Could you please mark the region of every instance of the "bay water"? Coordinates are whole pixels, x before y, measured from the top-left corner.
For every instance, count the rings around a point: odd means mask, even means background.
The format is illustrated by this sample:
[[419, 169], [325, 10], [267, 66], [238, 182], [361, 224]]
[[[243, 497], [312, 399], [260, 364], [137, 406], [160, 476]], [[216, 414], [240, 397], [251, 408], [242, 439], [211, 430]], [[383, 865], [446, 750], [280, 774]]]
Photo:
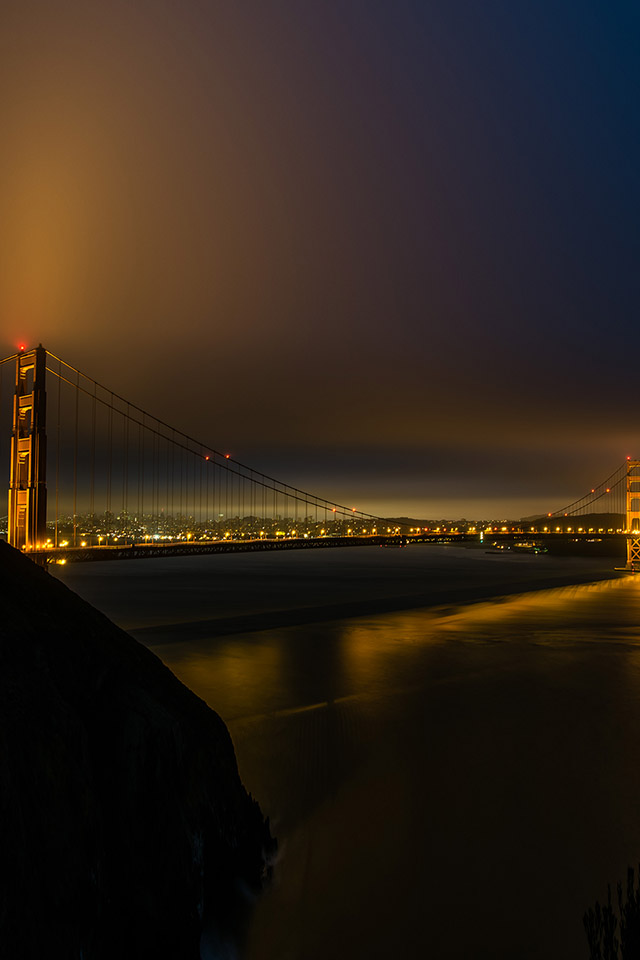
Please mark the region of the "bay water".
[[587, 958], [582, 914], [640, 859], [640, 578], [615, 574], [613, 560], [487, 553], [448, 545], [411, 545], [400, 550], [371, 547], [77, 564], [56, 568], [54, 574], [148, 646], [227, 722], [244, 784], [258, 800], [280, 844], [273, 883], [255, 905], [242, 955], [248, 960], [317, 960], [324, 958]]

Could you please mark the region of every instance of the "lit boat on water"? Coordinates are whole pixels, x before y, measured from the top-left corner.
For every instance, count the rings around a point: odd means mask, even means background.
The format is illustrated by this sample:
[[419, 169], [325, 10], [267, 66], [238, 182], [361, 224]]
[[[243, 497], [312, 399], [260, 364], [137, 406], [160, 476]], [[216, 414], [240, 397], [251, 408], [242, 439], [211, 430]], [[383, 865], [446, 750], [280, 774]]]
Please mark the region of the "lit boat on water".
[[494, 542], [489, 549], [485, 550], [486, 553], [502, 553], [506, 552], [536, 554], [545, 554], [549, 551], [545, 545], [531, 541], [517, 541], [512, 544]]

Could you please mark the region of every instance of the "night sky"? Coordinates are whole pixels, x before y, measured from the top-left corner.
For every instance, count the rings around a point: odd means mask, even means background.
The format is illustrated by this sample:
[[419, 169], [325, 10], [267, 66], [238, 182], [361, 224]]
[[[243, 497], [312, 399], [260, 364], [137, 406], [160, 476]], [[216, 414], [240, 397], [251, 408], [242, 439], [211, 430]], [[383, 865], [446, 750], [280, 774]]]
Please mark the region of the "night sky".
[[395, 0], [174, 2], [3, 0], [0, 35], [0, 352], [11, 354], [19, 341], [43, 345], [138, 405], [252, 466], [319, 494], [383, 515], [513, 517], [560, 508], [606, 477], [628, 455], [640, 458], [637, 409], [640, 187], [640, 9], [636, 3], [556, 0]]

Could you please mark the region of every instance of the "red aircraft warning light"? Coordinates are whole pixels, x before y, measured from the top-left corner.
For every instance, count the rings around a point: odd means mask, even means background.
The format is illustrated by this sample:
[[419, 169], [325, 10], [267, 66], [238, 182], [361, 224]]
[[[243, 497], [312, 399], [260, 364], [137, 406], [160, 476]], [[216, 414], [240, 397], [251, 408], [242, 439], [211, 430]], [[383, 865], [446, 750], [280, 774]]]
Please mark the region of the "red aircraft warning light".
[[225, 454], [225, 458], [229, 459], [231, 454], [227, 453]]
[[23, 342], [18, 345], [18, 349], [20, 352], [24, 352], [26, 348], [26, 346]]

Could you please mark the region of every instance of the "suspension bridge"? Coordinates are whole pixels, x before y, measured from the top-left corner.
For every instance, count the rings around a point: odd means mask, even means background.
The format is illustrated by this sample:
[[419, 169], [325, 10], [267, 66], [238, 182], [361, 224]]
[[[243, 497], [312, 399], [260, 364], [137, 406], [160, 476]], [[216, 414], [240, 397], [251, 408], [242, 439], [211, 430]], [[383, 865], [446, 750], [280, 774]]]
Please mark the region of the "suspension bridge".
[[[440, 539], [444, 536], [475, 537], [487, 532], [470, 528], [463, 530], [406, 528], [379, 517], [302, 490], [248, 466], [159, 419], [104, 386], [41, 346], [0, 359], [0, 462], [8, 463], [8, 509], [5, 532], [9, 543], [42, 562], [129, 557], [133, 558], [240, 550], [261, 550], [399, 542], [409, 538]], [[628, 459], [607, 479], [564, 508], [539, 515], [527, 525], [491, 530], [497, 536], [527, 537], [612, 535], [627, 538], [627, 569], [640, 569], [640, 461]]]

